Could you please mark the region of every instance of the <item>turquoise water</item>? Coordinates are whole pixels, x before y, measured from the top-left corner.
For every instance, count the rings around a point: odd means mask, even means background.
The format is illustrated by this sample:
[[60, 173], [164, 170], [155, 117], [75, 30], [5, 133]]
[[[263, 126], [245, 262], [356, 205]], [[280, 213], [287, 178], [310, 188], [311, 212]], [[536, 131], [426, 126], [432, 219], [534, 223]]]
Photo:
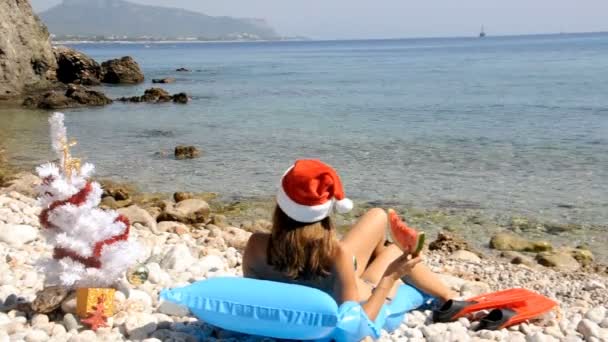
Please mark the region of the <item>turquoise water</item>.
[[[280, 175], [295, 158], [320, 158], [338, 168], [349, 196], [359, 200], [392, 201], [423, 207], [477, 208], [507, 214], [529, 215], [558, 221], [601, 224], [608, 223], [608, 34], [470, 39], [441, 39], [362, 41], [176, 44], [84, 44], [74, 46], [100, 61], [124, 55], [134, 56], [145, 72], [146, 84], [103, 88], [112, 97], [140, 94], [151, 85], [151, 78], [176, 77], [177, 83], [161, 86], [172, 93], [184, 91], [194, 98], [189, 105], [114, 104], [100, 109], [81, 109], [66, 111], [69, 133], [81, 141], [76, 152], [97, 165], [99, 175], [140, 183], [148, 191], [215, 191], [227, 196], [265, 196], [271, 194]], [[19, 113], [3, 110], [0, 115], [4, 125], [0, 132], [17, 160], [27, 165], [51, 158], [44, 112]], [[170, 153], [176, 144], [193, 144], [205, 151], [202, 158], [180, 162], [160, 155], [161, 150]], [[193, 72], [177, 73], [174, 69], [185, 66]]]

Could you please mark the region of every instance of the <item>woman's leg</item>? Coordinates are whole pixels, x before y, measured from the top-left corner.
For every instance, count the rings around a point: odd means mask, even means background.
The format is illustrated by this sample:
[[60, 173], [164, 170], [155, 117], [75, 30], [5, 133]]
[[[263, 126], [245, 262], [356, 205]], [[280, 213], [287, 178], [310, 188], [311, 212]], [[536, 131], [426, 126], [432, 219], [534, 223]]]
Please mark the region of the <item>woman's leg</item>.
[[[438, 298], [443, 301], [454, 298], [455, 294], [438, 278], [436, 274], [431, 271], [424, 264], [420, 263], [412, 269], [412, 273], [406, 278], [407, 282], [424, 292]], [[367, 281], [374, 284], [378, 284], [385, 271], [390, 263], [401, 255], [402, 252], [396, 245], [392, 244], [385, 249], [383, 253], [377, 256], [376, 258], [363, 273], [361, 277]]]
[[388, 221], [386, 212], [382, 209], [378, 208], [374, 208], [365, 213], [359, 220], [345, 235], [342, 240], [342, 244], [356, 257], [358, 266], [356, 272], [357, 276], [361, 276], [367, 267], [368, 263], [382, 253], [385, 248], [384, 244], [387, 225]]

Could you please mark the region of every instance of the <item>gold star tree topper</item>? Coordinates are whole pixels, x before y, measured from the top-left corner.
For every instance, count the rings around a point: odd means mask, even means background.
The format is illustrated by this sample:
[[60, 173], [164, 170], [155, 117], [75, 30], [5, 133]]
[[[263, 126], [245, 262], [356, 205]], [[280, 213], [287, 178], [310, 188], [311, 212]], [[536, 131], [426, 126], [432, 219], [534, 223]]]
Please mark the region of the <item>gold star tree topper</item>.
[[77, 144], [76, 139], [68, 140], [67, 133], [64, 123], [64, 115], [61, 113], [54, 113], [49, 121], [51, 126], [52, 144], [53, 148], [60, 158], [62, 170], [69, 182], [74, 172], [80, 173], [81, 164], [81, 160], [77, 158], [73, 158], [71, 154], [70, 149]]

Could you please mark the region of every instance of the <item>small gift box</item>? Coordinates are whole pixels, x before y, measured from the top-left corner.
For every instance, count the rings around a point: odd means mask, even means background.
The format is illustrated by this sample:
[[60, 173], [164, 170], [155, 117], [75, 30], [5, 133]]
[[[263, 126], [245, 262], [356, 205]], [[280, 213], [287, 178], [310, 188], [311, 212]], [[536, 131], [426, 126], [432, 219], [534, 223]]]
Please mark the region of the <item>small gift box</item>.
[[94, 311], [96, 306], [100, 303], [99, 298], [103, 297], [104, 312], [105, 316], [109, 317], [113, 316], [114, 302], [115, 289], [111, 288], [78, 288], [76, 291], [76, 312], [79, 317], [85, 318]]

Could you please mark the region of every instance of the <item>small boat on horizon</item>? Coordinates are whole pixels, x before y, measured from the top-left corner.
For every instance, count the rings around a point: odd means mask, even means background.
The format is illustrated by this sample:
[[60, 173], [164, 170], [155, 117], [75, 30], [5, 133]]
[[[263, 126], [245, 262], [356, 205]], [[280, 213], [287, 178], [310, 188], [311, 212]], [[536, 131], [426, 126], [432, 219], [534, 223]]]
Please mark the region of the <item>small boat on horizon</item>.
[[482, 24], [481, 29], [481, 30], [479, 34], [479, 38], [483, 38], [487, 35], [486, 34], [484, 30], [484, 26]]

